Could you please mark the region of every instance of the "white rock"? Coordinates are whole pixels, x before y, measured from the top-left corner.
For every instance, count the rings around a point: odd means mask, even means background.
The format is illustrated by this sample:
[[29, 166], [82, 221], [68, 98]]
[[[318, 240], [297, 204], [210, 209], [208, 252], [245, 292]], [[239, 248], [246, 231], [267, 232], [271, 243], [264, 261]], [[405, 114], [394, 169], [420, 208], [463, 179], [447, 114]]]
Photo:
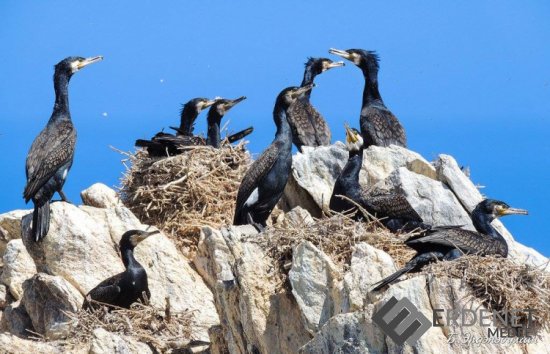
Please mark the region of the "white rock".
[[47, 343], [40, 341], [23, 339], [18, 337], [15, 335], [7, 333], [0, 333], [0, 352], [8, 354], [27, 354], [31, 353], [36, 354], [56, 354], [64, 352], [60, 347]]
[[306, 241], [301, 243], [293, 249], [293, 256], [292, 267], [289, 272], [289, 280], [292, 287], [292, 292], [302, 313], [305, 326], [313, 334], [331, 317], [335, 314], [335, 306], [331, 292], [333, 287], [338, 283], [339, 271], [328, 256], [315, 247], [311, 242]]
[[4, 268], [1, 277], [2, 283], [9, 287], [10, 292], [13, 297], [18, 300], [22, 298], [23, 292], [22, 284], [26, 280], [33, 276], [37, 271], [33, 260], [27, 251], [21, 239], [14, 239], [9, 242], [3, 257]]
[[2, 256], [4, 255], [7, 244], [10, 240], [21, 238], [21, 218], [31, 212], [33, 210], [15, 210], [0, 215], [0, 267], [2, 267]]
[[67, 313], [76, 313], [81, 306], [84, 299], [82, 295], [71, 285], [61, 277], [39, 273], [23, 283], [24, 293], [21, 303], [32, 321], [34, 329], [39, 333], [43, 334], [49, 339], [56, 339], [68, 336], [71, 327], [71, 319]]
[[139, 342], [132, 338], [111, 333], [102, 328], [98, 328], [93, 331], [93, 337], [91, 343], [89, 354], [108, 354], [115, 353], [142, 354], [153, 353], [151, 349], [144, 343]]
[[113, 208], [122, 204], [118, 195], [115, 191], [104, 184], [100, 183], [96, 183], [81, 192], [81, 196], [82, 200], [85, 205], [94, 207], [99, 208]]

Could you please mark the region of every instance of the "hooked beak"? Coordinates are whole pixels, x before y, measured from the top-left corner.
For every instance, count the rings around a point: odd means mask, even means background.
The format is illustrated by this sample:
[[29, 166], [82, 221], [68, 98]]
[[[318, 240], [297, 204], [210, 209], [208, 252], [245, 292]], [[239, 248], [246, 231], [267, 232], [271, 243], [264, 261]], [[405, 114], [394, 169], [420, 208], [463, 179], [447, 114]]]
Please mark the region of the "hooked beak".
[[232, 108], [232, 107], [246, 99], [246, 96], [242, 96], [238, 98], [230, 101], [226, 104], [226, 109], [228, 109]]
[[293, 92], [292, 97], [295, 98], [300, 97], [305, 93], [312, 90], [313, 86], [314, 88], [315, 86], [314, 82], [303, 87], [298, 88], [298, 89]]
[[349, 143], [355, 143], [359, 140], [356, 137], [354, 133], [351, 129], [348, 124], [345, 124], [346, 136], [346, 141]]
[[327, 69], [331, 69], [332, 68], [345, 66], [345, 63], [342, 61], [337, 61], [339, 62], [334, 62], [330, 63], [327, 65]]
[[211, 106], [217, 102], [217, 99], [211, 99], [213, 100], [209, 100], [204, 103], [203, 102], [203, 107], [201, 108], [207, 108]]
[[528, 215], [528, 211], [523, 209], [512, 208], [508, 208], [506, 209], [505, 209], [500, 212], [500, 216], [511, 215]]
[[139, 234], [138, 238], [138, 242], [140, 242], [144, 240], [150, 236], [160, 233], [160, 231], [158, 230], [154, 230], [156, 231], [146, 232], [144, 231]]
[[79, 70], [89, 65], [100, 61], [103, 60], [103, 56], [97, 56], [93, 57], [87, 58], [77, 64], [77, 69]]
[[336, 48], [330, 48], [329, 51], [330, 54], [333, 54], [341, 57], [345, 59], [350, 60], [351, 58], [351, 54], [344, 50], [334, 49]]

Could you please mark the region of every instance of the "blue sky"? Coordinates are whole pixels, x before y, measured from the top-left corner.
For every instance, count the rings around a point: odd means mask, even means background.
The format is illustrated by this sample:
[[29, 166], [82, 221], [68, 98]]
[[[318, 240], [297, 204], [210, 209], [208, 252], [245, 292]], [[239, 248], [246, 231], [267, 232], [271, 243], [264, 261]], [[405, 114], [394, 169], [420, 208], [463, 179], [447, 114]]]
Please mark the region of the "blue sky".
[[[65, 190], [71, 200], [79, 201], [79, 191], [97, 181], [116, 187], [123, 170], [121, 156], [108, 146], [131, 151], [135, 138], [149, 137], [160, 129], [177, 123], [180, 104], [196, 96], [249, 97], [226, 116], [233, 132], [254, 124], [250, 150], [260, 152], [271, 140], [275, 130], [271, 115], [275, 96], [282, 88], [301, 83], [304, 62], [308, 56], [327, 56], [328, 47], [376, 49], [381, 56], [380, 89], [385, 102], [406, 127], [410, 148], [431, 160], [441, 153], [453, 154], [462, 165], [470, 165], [474, 182], [485, 185], [484, 194], [532, 212], [528, 217], [508, 217], [504, 221], [518, 240], [550, 256], [547, 225], [550, 161], [550, 21], [550, 4], [542, 1], [478, 1], [444, 2], [434, 1], [351, 2], [319, 1], [240, 1], [144, 1], [43, 2], [1, 1], [0, 55], [0, 151], [5, 152], [0, 160], [2, 190], [0, 212], [26, 207], [21, 196], [24, 185], [24, 160], [30, 144], [50, 116], [54, 97], [52, 82], [53, 65], [68, 55], [105, 55], [105, 60], [78, 73], [70, 83], [70, 108], [78, 133], [77, 153]], [[358, 126], [363, 78], [358, 69], [350, 65], [321, 74], [311, 99], [327, 119], [336, 139], [342, 139], [344, 120]], [[198, 122], [196, 132], [204, 131], [205, 117]]]

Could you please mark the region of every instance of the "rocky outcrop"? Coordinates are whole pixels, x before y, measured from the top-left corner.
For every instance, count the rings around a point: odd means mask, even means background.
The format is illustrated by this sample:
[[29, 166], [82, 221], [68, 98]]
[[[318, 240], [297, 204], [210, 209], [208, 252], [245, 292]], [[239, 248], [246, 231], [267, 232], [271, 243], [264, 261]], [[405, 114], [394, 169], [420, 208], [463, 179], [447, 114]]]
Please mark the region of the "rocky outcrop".
[[12, 239], [7, 246], [3, 258], [4, 267], [0, 278], [1, 282], [8, 287], [12, 296], [17, 300], [21, 299], [23, 292], [23, 282], [33, 276], [36, 272], [36, 268], [33, 260], [28, 253], [21, 239]]

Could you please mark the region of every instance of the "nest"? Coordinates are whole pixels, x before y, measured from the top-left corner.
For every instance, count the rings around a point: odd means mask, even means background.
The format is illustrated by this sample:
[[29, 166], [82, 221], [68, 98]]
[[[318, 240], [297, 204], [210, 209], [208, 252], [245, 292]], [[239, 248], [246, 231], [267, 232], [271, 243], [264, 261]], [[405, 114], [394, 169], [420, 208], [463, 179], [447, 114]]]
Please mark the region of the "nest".
[[159, 351], [164, 352], [170, 349], [179, 349], [192, 346], [196, 343], [192, 338], [192, 329], [194, 325], [194, 317], [192, 312], [171, 313], [168, 301], [166, 310], [160, 310], [151, 306], [140, 303], [133, 304], [130, 309], [118, 308], [109, 312], [105, 306], [93, 311], [82, 310], [77, 313], [67, 313], [75, 323], [69, 336], [67, 345], [89, 342], [93, 336], [93, 331], [98, 328], [102, 328], [111, 333], [126, 336], [153, 347]]
[[487, 308], [492, 311], [531, 309], [535, 309], [534, 319], [537, 324], [550, 329], [550, 273], [544, 270], [545, 264], [540, 268], [517, 262], [509, 258], [503, 258], [491, 256], [481, 257], [474, 255], [465, 255], [455, 261], [432, 263], [423, 272], [438, 277], [446, 277], [459, 278], [473, 290], [473, 295], [482, 301]]
[[150, 158], [146, 152], [140, 151], [134, 154], [127, 154], [131, 166], [127, 168], [120, 190], [122, 200], [142, 222], [156, 226], [172, 238], [184, 254], [189, 255], [196, 249], [201, 227], [207, 225], [216, 228], [232, 223], [236, 197], [240, 183], [251, 161], [250, 157], [242, 142], [235, 146], [226, 143], [219, 150], [208, 147], [190, 147], [181, 154], [171, 157], [159, 159]]

